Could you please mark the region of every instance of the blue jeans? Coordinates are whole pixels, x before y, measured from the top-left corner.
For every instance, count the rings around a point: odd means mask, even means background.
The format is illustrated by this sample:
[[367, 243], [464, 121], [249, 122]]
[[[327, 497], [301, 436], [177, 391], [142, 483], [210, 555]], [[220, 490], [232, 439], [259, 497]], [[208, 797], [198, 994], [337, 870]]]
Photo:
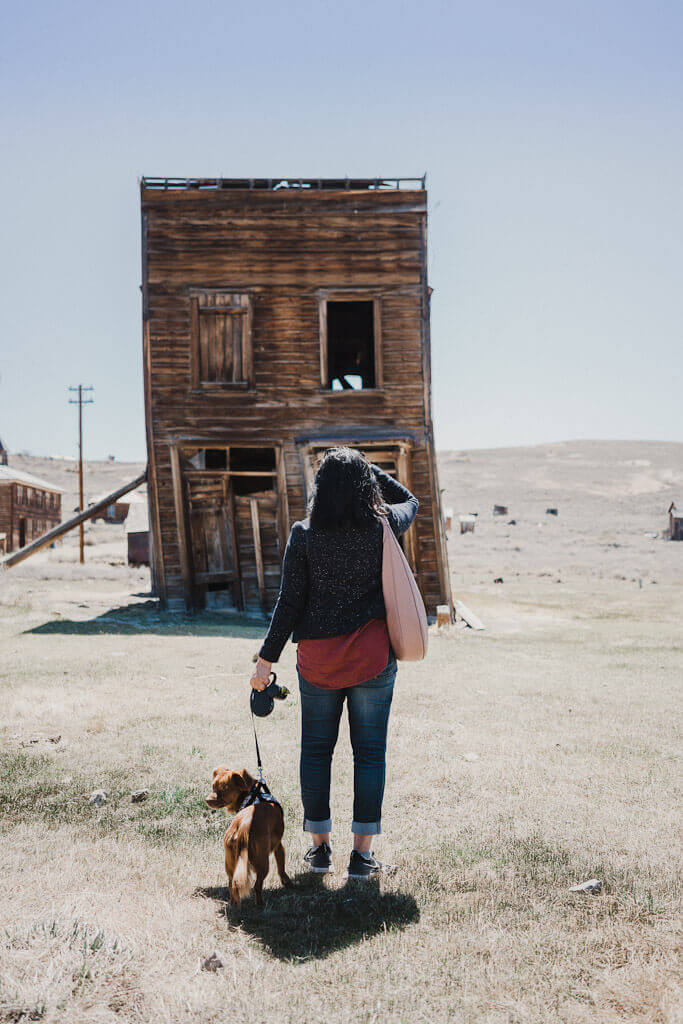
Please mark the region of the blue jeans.
[[385, 759], [388, 722], [397, 667], [395, 657], [391, 653], [387, 665], [380, 674], [367, 682], [340, 689], [325, 689], [307, 682], [299, 672], [302, 722], [300, 773], [302, 800], [304, 808], [304, 831], [316, 833], [331, 832], [330, 791], [331, 761], [338, 734], [343, 705], [347, 700], [351, 742], [354, 759], [354, 800], [352, 832], [361, 835], [373, 835], [381, 833], [381, 811], [385, 780]]

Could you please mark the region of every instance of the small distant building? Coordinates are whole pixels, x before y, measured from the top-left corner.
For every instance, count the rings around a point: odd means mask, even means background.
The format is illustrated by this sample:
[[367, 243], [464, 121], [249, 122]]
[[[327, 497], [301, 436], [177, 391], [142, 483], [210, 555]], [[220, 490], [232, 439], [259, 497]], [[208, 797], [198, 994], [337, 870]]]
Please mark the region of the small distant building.
[[676, 540], [683, 541], [683, 508], [679, 509], [673, 501], [668, 509], [669, 521], [669, 536], [671, 540]]
[[477, 517], [472, 514], [464, 514], [459, 516], [460, 528], [460, 533], [463, 534], [469, 532], [474, 532]]
[[0, 465], [6, 466], [8, 463], [8, 454], [7, 450], [4, 446], [1, 438], [0, 440]]
[[62, 488], [27, 473], [4, 464], [0, 464], [0, 534], [6, 534], [5, 547], [7, 553], [17, 550], [36, 539], [61, 522], [61, 500]]
[[[92, 517], [92, 522], [96, 522], [100, 520], [107, 523], [120, 524], [124, 523], [129, 515], [130, 505], [129, 495], [110, 505], [105, 506], [102, 511]], [[89, 500], [88, 506], [92, 506], [102, 500], [105, 496], [104, 494], [96, 496]]]

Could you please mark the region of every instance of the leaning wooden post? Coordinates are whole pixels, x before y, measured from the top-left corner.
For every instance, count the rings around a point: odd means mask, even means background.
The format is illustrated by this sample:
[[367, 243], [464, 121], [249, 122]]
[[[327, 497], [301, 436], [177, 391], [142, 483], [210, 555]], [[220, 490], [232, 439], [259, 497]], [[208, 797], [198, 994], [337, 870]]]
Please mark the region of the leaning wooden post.
[[258, 502], [256, 498], [250, 498], [250, 508], [257, 577], [260, 600], [263, 612], [267, 615], [267, 596], [265, 584], [265, 574], [262, 548]]

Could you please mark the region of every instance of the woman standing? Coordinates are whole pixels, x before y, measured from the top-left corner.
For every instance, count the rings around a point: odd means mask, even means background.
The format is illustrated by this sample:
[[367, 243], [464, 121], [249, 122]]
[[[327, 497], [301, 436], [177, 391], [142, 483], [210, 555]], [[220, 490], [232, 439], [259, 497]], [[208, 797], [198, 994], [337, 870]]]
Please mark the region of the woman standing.
[[293, 524], [285, 552], [279, 597], [250, 684], [256, 689], [265, 689], [273, 661], [277, 661], [290, 634], [298, 645], [297, 661], [301, 698], [302, 727], [300, 775], [305, 831], [310, 832], [313, 845], [304, 857], [310, 869], [317, 873], [332, 872], [330, 792], [331, 763], [344, 702], [347, 701], [354, 766], [353, 846], [347, 873], [350, 878], [368, 878], [379, 873], [383, 866], [371, 854], [372, 837], [380, 833], [388, 721], [397, 667], [388, 636], [382, 588], [382, 526], [377, 514], [384, 514], [397, 537], [407, 530], [417, 514], [418, 501], [408, 490], [354, 449], [342, 447], [327, 450], [315, 478], [315, 488], [308, 519]]

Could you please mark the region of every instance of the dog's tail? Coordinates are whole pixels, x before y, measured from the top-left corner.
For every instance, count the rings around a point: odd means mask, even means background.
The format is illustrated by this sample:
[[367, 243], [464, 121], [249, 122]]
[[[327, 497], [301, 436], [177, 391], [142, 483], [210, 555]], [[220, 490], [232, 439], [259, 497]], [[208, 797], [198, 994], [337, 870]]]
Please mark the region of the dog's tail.
[[249, 871], [248, 850], [246, 841], [240, 842], [241, 837], [238, 836], [238, 854], [232, 879], [231, 886], [233, 899], [238, 903], [248, 895], [251, 887], [250, 882]]

